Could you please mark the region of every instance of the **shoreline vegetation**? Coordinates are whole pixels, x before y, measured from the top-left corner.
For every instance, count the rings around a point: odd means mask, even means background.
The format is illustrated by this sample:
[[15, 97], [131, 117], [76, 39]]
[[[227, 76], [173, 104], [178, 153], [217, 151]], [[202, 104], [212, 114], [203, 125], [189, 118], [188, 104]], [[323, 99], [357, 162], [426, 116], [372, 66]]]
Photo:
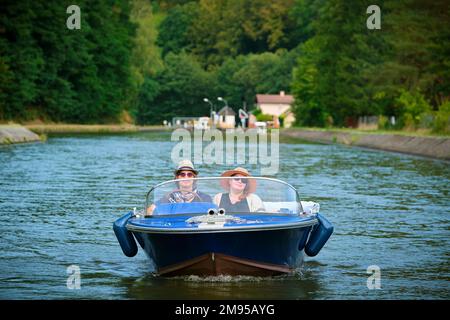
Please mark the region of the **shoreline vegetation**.
[[391, 135], [395, 135], [415, 137], [431, 137], [450, 138], [450, 134], [442, 133], [436, 133], [429, 129], [406, 130], [372, 129], [343, 128], [325, 127], [327, 128], [317, 127], [294, 127], [290, 128], [282, 129], [283, 132], [292, 132], [301, 130], [308, 131], [334, 132], [346, 133], [361, 134]]
[[[361, 119], [386, 130], [429, 129], [437, 133], [450, 134], [450, 80], [449, 63], [450, 13], [447, 0], [426, 1], [422, 0], [387, 1], [378, 6], [379, 14], [368, 14], [368, 3], [361, 1], [329, 0], [257, 0], [202, 0], [196, 1], [176, 0], [116, 0], [112, 8], [110, 2], [81, 0], [77, 1], [82, 16], [69, 16], [59, 0], [47, 0], [43, 6], [39, 1], [24, 0], [5, 3], [1, 24], [0, 93], [0, 121], [26, 122], [36, 119], [54, 123], [136, 123], [140, 125], [158, 125], [177, 117], [199, 117], [228, 106], [237, 112], [239, 107], [252, 112], [257, 110], [256, 94], [277, 94], [283, 91], [295, 97], [291, 109], [299, 127], [354, 127]], [[369, 28], [368, 21], [379, 20], [381, 30]], [[81, 30], [72, 30], [67, 23], [77, 19]]]
[[158, 131], [168, 131], [169, 129], [163, 126], [157, 125], [140, 126], [131, 124], [62, 124], [24, 124], [24, 127], [36, 133], [41, 134], [68, 134], [72, 133], [76, 134], [81, 133], [131, 133], [135, 132]]

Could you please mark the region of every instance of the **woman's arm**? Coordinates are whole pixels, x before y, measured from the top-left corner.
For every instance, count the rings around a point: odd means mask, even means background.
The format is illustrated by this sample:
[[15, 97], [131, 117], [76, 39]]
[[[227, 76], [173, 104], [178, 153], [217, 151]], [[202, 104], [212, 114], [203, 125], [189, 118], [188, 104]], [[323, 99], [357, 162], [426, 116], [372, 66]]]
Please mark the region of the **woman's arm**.
[[248, 196], [249, 202], [249, 208], [251, 212], [265, 212], [265, 208], [263, 202], [260, 197], [255, 194], [251, 194]]
[[213, 199], [213, 203], [217, 205], [219, 207], [222, 195], [222, 193], [219, 193], [215, 195]]

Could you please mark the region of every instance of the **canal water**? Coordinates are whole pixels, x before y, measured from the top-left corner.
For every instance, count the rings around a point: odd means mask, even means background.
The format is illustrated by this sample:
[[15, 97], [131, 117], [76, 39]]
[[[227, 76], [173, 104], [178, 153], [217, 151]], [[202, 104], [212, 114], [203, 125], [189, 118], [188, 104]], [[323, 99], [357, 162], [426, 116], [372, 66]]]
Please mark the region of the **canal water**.
[[[450, 167], [448, 162], [392, 153], [341, 146], [285, 142], [280, 144], [280, 169], [277, 178], [289, 182], [298, 189], [303, 200], [320, 202], [322, 213], [335, 225], [335, 232], [320, 253], [314, 258], [306, 258], [303, 266], [296, 274], [269, 278], [247, 277], [182, 277], [170, 279], [155, 277], [148, 259], [141, 250], [134, 259], [123, 256], [112, 229], [112, 222], [135, 207], [142, 208], [146, 193], [152, 185], [170, 179], [173, 168], [170, 155], [175, 142], [170, 142], [170, 133], [141, 133], [137, 134], [109, 135], [52, 136], [44, 143], [0, 147], [0, 253], [0, 299], [290, 299], [450, 299]], [[199, 165], [202, 176], [218, 176], [227, 166]], [[74, 288], [70, 277], [79, 268], [80, 273], [79, 289]], [[374, 279], [379, 274], [379, 287]]]

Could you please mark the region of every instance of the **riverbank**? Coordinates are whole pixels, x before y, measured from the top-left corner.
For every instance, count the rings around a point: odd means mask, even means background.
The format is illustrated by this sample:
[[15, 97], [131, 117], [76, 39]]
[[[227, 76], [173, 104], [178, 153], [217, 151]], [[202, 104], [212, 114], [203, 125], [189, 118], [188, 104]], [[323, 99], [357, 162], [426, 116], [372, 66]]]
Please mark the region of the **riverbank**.
[[445, 160], [450, 160], [450, 137], [423, 135], [412, 135], [408, 133], [400, 134], [397, 133], [393, 134], [385, 132], [376, 133], [372, 132], [364, 132], [353, 130], [327, 130], [299, 128], [291, 128], [280, 131], [282, 136], [309, 141], [329, 144], [338, 143], [347, 145], [387, 151], [404, 153], [428, 157]]
[[138, 126], [130, 124], [120, 124], [98, 125], [65, 124], [23, 124], [26, 128], [36, 133], [41, 134], [51, 134], [55, 133], [59, 134], [66, 133], [121, 133], [136, 132], [157, 131], [161, 131], [168, 130], [165, 126]]
[[71, 124], [54, 124], [30, 123], [28, 124], [0, 124], [0, 144], [12, 144], [28, 142], [35, 142], [45, 140], [47, 134], [82, 134], [109, 133], [113, 134], [122, 133], [145, 132], [152, 131], [162, 131], [171, 130], [163, 126], [138, 126], [130, 124], [91, 125]]
[[0, 145], [22, 143], [32, 142], [36, 142], [41, 141], [41, 137], [37, 134], [22, 126], [13, 124], [9, 124], [7, 125], [0, 125]]
[[[400, 132], [391, 133], [389, 132], [366, 132], [348, 129], [334, 129], [291, 128], [280, 130], [281, 137], [300, 140], [330, 144], [337, 143], [347, 145], [422, 156], [445, 160], [450, 160], [450, 137], [446, 136], [433, 136], [420, 133]], [[172, 129], [162, 126], [139, 126], [128, 124], [94, 125], [66, 124], [25, 124], [23, 125], [13, 124], [0, 125], [0, 144], [9, 144], [40, 141], [46, 138], [46, 134], [111, 133], [125, 133], [155, 131], [166, 131]]]

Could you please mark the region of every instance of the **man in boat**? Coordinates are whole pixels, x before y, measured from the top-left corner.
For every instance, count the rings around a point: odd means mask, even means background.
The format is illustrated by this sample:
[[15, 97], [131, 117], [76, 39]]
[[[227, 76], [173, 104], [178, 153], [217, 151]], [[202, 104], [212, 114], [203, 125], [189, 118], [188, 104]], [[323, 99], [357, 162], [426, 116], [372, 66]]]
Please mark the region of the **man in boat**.
[[[204, 193], [197, 190], [197, 185], [194, 179], [198, 176], [198, 171], [194, 167], [193, 163], [189, 160], [181, 160], [178, 165], [174, 172], [175, 180], [183, 179], [176, 183], [177, 189], [171, 192], [158, 201], [157, 200], [157, 204], [172, 203], [182, 203], [203, 202], [207, 202], [212, 203], [212, 199], [209, 195]], [[156, 207], [154, 203], [151, 206], [147, 208], [147, 215], [151, 215]]]
[[231, 179], [221, 179], [220, 182], [221, 185], [228, 193], [219, 193], [214, 196], [213, 202], [220, 208], [224, 208], [226, 212], [233, 213], [261, 212], [265, 211], [264, 205], [260, 197], [253, 193], [256, 191], [256, 180], [249, 178], [251, 174], [244, 168], [238, 167], [233, 170], [229, 170], [224, 172], [220, 177], [234, 177]]

